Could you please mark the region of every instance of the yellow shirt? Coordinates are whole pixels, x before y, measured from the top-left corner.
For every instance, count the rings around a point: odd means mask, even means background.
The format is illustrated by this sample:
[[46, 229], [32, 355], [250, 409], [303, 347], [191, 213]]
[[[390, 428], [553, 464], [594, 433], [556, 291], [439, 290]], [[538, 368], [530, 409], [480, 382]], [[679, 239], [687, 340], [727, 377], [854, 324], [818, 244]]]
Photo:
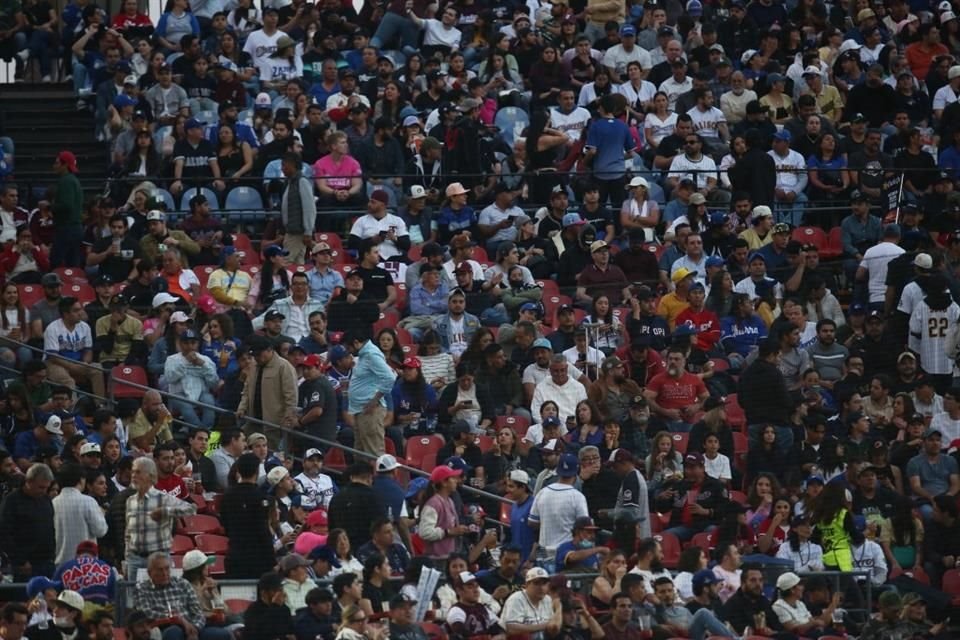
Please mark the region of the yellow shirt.
[[772, 242], [772, 231], [767, 233], [766, 237], [761, 239], [753, 227], [742, 232], [739, 237], [747, 241], [750, 251], [754, 251]]
[[222, 305], [229, 306], [236, 303], [245, 301], [249, 295], [254, 279], [247, 273], [238, 269], [233, 275], [221, 268], [216, 270], [210, 274], [206, 287], [216, 301]]
[[[111, 352], [100, 351], [99, 358], [101, 362], [111, 361], [120, 363], [124, 362], [130, 353], [133, 342], [143, 340], [143, 325], [141, 321], [131, 316], [127, 315], [118, 326], [113, 343], [113, 348]], [[97, 320], [95, 327], [97, 338], [105, 336], [109, 333], [111, 315], [107, 314]]]
[[842, 96], [837, 88], [832, 85], [824, 85], [820, 94], [815, 96], [816, 101], [819, 113], [832, 122], [837, 122], [841, 114], [844, 104]]
[[[151, 430], [153, 426], [144, 414], [142, 409], [139, 409], [134, 419], [128, 426], [129, 436], [129, 444], [133, 447], [135, 439], [143, 436]], [[157, 432], [155, 442], [151, 444], [151, 447], [172, 440], [173, 436], [170, 427], [171, 419], [168, 415], [163, 425]]]
[[689, 307], [689, 303], [678, 298], [675, 292], [671, 292], [661, 297], [656, 314], [665, 318], [669, 325], [671, 332], [675, 327], [675, 323], [677, 316]]

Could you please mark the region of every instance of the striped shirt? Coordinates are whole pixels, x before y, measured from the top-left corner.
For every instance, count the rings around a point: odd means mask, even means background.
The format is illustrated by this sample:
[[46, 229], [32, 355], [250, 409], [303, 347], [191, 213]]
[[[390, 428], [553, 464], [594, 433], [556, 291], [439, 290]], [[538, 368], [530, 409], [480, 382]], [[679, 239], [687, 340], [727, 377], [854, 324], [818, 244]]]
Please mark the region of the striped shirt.
[[583, 494], [571, 485], [554, 483], [544, 487], [535, 497], [527, 522], [539, 523], [539, 545], [547, 551], [548, 557], [555, 555], [557, 547], [572, 539], [573, 526], [577, 518], [589, 516], [586, 499]]
[[920, 356], [920, 368], [927, 374], [943, 375], [952, 374], [954, 365], [949, 347], [956, 344], [955, 334], [957, 330], [957, 324], [960, 319], [960, 306], [953, 302], [945, 310], [933, 311], [924, 300], [917, 305], [911, 314], [909, 322], [909, 348]]
[[[143, 497], [138, 493], [131, 495], [126, 501], [126, 549], [128, 553], [145, 557], [151, 553], [159, 551], [167, 552], [171, 549], [174, 525], [177, 518], [196, 514], [196, 505], [179, 500], [152, 487]], [[149, 516], [155, 509], [163, 509], [163, 516], [158, 523]]]

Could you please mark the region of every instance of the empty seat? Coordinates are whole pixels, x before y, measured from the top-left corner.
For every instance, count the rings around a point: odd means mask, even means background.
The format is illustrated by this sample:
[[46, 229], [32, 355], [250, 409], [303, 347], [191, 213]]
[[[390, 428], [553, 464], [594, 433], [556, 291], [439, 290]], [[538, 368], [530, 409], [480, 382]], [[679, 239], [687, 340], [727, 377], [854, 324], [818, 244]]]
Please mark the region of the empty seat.
[[129, 365], [116, 365], [111, 372], [111, 381], [114, 397], [119, 398], [128, 398], [141, 399], [147, 390], [136, 386], [132, 386], [130, 383], [143, 386], [148, 386], [149, 382], [146, 371], [142, 367]]
[[219, 534], [223, 532], [219, 521], [216, 517], [200, 514], [185, 517], [183, 531], [186, 535], [195, 536], [202, 534]]
[[251, 187], [245, 186], [236, 186], [227, 193], [224, 210], [229, 211], [243, 211], [262, 215], [264, 208], [263, 201], [259, 191]]
[[197, 549], [209, 554], [218, 554], [225, 555], [229, 545], [229, 539], [225, 536], [214, 534], [201, 534], [196, 536], [195, 540]]

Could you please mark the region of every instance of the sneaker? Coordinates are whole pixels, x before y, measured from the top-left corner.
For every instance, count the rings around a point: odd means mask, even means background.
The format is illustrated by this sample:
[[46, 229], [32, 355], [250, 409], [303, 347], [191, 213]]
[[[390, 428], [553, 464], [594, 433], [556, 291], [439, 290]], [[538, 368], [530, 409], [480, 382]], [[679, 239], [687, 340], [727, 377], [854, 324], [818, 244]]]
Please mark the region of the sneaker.
[[82, 111], [86, 109], [87, 108], [87, 104], [85, 100], [81, 98], [77, 101], [76, 106], [77, 111]]
[[17, 55], [25, 64], [27, 62], [30, 56], [30, 53], [28, 49], [25, 49], [18, 52]]
[[82, 98], [88, 97], [92, 95], [92, 90], [91, 88], [87, 88], [85, 87], [78, 90], [78, 96]]
[[41, 80], [42, 83], [51, 83], [52, 81], [51, 75], [47, 74], [42, 77]]

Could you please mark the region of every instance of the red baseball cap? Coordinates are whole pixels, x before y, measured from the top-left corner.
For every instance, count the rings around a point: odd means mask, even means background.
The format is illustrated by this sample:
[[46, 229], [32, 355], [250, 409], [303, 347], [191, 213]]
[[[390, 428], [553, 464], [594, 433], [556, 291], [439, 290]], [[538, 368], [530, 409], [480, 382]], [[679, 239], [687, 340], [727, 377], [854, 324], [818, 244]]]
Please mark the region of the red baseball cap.
[[305, 357], [302, 362], [304, 366], [309, 367], [315, 367], [319, 368], [323, 366], [323, 361], [318, 354], [310, 354]]
[[57, 160], [62, 164], [66, 165], [68, 169], [71, 173], [76, 173], [78, 172], [76, 156], [71, 151], [61, 151], [57, 156]]
[[404, 359], [402, 365], [404, 368], [408, 368], [421, 369], [421, 362], [417, 357], [413, 356], [409, 356]]
[[430, 476], [430, 483], [440, 483], [452, 477], [458, 477], [462, 474], [462, 470], [455, 470], [445, 465], [441, 465], [434, 468]]
[[322, 509], [316, 509], [309, 514], [306, 519], [306, 523], [307, 527], [320, 526], [328, 525], [328, 519], [327, 512]]

